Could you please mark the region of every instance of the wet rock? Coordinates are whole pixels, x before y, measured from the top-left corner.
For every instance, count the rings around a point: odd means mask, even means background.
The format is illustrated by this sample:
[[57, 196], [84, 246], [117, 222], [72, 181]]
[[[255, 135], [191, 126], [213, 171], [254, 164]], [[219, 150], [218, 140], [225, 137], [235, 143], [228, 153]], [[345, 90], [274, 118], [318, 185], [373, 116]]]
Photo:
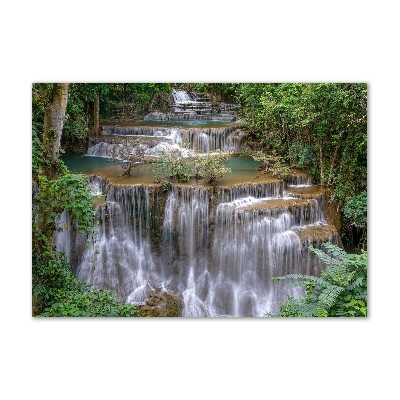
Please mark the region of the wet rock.
[[154, 290], [146, 302], [146, 304], [137, 306], [139, 310], [138, 316], [143, 317], [147, 316], [152, 317], [178, 317], [182, 315], [183, 301], [182, 297], [180, 294], [169, 291], [153, 289]]

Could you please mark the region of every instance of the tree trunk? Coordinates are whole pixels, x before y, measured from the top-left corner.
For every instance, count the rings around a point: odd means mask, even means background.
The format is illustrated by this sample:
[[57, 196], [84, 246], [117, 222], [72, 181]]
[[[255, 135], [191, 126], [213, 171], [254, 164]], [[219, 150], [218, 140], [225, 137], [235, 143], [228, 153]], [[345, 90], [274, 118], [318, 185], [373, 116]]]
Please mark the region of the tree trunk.
[[86, 124], [88, 127], [89, 123], [89, 102], [90, 101], [86, 100]]
[[[52, 91], [52, 102], [46, 108], [44, 114], [43, 139], [44, 158], [48, 160], [42, 165], [43, 173], [48, 180], [55, 179], [60, 171], [58, 160], [62, 132], [65, 119], [68, 97], [69, 83], [54, 83]], [[48, 223], [48, 219], [52, 217], [48, 212], [41, 210], [42, 218], [38, 220], [37, 227], [37, 231], [43, 233], [33, 242], [39, 251], [44, 251], [47, 247], [48, 243], [52, 243], [52, 238], [55, 227], [54, 223]]]
[[50, 169], [46, 171], [49, 179], [52, 179], [57, 172], [57, 162], [59, 154], [62, 132], [65, 120], [68, 95], [69, 83], [55, 83], [53, 86], [53, 97], [52, 102], [46, 109], [44, 115], [43, 140], [44, 151], [49, 158], [51, 164]]
[[331, 160], [331, 164], [329, 173], [328, 177], [327, 184], [329, 187], [333, 182], [333, 173], [337, 157], [338, 153], [338, 151], [340, 144], [338, 144], [336, 148], [333, 156]]
[[335, 149], [333, 156], [331, 159], [331, 164], [329, 173], [327, 181], [327, 185], [330, 186], [333, 182], [333, 172], [337, 158], [339, 149], [341, 145], [341, 140], [343, 133], [342, 131], [339, 136], [338, 142]]
[[158, 92], [155, 92], [152, 96], [151, 101], [150, 99], [149, 109], [148, 107], [149, 112], [152, 112], [153, 110], [155, 100], [158, 95]]
[[98, 135], [99, 133], [100, 124], [99, 123], [99, 93], [98, 91], [95, 99], [94, 102], [94, 126], [93, 133], [94, 135]]
[[324, 185], [324, 178], [323, 161], [323, 152], [322, 141], [321, 141], [319, 146], [320, 154], [320, 186], [323, 187]]

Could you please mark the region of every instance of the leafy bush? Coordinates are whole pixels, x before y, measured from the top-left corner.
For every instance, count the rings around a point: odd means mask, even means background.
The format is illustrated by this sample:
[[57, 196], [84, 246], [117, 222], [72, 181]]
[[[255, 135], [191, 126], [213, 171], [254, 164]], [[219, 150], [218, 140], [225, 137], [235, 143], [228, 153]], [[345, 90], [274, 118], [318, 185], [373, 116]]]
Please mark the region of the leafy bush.
[[366, 317], [367, 313], [367, 253], [363, 252], [360, 254], [349, 254], [335, 245], [328, 242], [323, 245], [330, 255], [323, 251], [310, 246], [309, 248], [327, 267], [321, 274], [320, 278], [314, 276], [298, 275], [294, 274], [281, 277], [274, 277], [273, 281], [288, 279], [301, 280], [294, 285], [299, 286], [304, 286], [306, 290], [306, 295], [299, 300], [289, 297], [286, 303], [281, 302], [280, 306], [280, 310], [276, 317]]
[[189, 181], [191, 178], [202, 179], [207, 183], [215, 185], [220, 178], [227, 173], [231, 172], [230, 168], [226, 167], [224, 162], [229, 156], [229, 154], [224, 154], [219, 150], [205, 155], [201, 155], [195, 151], [191, 151], [192, 154], [187, 157], [183, 157], [180, 151], [174, 149], [169, 151], [163, 150], [161, 155], [155, 163], [156, 167], [154, 171], [157, 182], [163, 182], [163, 190], [168, 190], [169, 187], [168, 182], [176, 181], [180, 183]]
[[194, 168], [193, 164], [190, 159], [181, 155], [180, 151], [175, 149], [168, 151], [165, 148], [161, 153], [155, 164], [155, 169], [154, 171], [157, 182], [166, 181], [170, 182], [174, 180], [178, 182], [186, 182], [194, 176]]
[[68, 118], [64, 126], [64, 132], [65, 137], [69, 138], [84, 139], [87, 137], [89, 130], [85, 116], [82, 112], [73, 116], [73, 118]]
[[94, 289], [88, 284], [81, 281], [75, 277], [69, 268], [69, 265], [64, 254], [60, 253], [47, 253], [41, 255], [33, 254], [33, 266], [32, 271], [33, 283], [32, 287], [33, 307], [33, 315], [47, 317], [130, 317], [135, 315], [137, 310], [133, 305], [117, 302], [115, 294], [107, 290], [99, 289]]
[[314, 165], [318, 165], [318, 161], [315, 153], [311, 145], [304, 145], [299, 142], [293, 142], [289, 148], [288, 156], [291, 163], [300, 167], [300, 168], [307, 169]]
[[76, 222], [80, 231], [88, 235], [92, 233], [93, 221], [97, 214], [97, 209], [93, 204], [91, 194], [87, 187], [87, 178], [82, 174], [73, 174], [66, 172], [53, 180], [49, 180], [43, 175], [39, 175], [39, 186], [40, 190], [38, 198], [39, 203], [38, 218], [39, 223], [50, 226], [49, 228], [53, 227], [56, 219], [65, 210], [70, 211], [72, 219]]
[[358, 195], [353, 196], [346, 201], [343, 210], [345, 217], [348, 218], [352, 225], [357, 228], [364, 229], [367, 224], [367, 191], [363, 191]]
[[227, 173], [231, 173], [231, 169], [225, 166], [225, 161], [229, 158], [229, 154], [224, 154], [219, 150], [212, 153], [208, 153], [204, 156], [196, 155], [195, 161], [196, 177], [204, 179], [206, 183], [216, 185], [217, 181], [223, 176]]
[[257, 161], [261, 161], [261, 165], [259, 166], [259, 170], [261, 170], [261, 174], [271, 174], [280, 178], [284, 178], [291, 174], [290, 167], [283, 164], [283, 158], [274, 154], [268, 154], [262, 151], [258, 151], [251, 155]]

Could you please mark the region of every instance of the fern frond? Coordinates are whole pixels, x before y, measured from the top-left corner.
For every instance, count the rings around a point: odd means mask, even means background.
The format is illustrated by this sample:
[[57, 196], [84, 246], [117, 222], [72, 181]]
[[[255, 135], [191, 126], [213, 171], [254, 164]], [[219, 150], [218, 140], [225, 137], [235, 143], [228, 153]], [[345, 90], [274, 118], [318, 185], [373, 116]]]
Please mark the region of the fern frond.
[[324, 307], [329, 309], [330, 308], [334, 305], [336, 300], [340, 294], [342, 292], [343, 292], [344, 288], [339, 286], [334, 285], [330, 285], [330, 286], [325, 288], [321, 293], [319, 296], [319, 303], [324, 306]]
[[326, 309], [323, 304], [319, 303], [318, 302], [317, 311], [317, 316], [320, 317], [328, 317], [328, 313]]
[[308, 304], [301, 304], [301, 316], [304, 317], [315, 317], [318, 315], [318, 311], [317, 307], [318, 307], [317, 303], [312, 303]]
[[362, 287], [364, 284], [364, 279], [362, 278], [358, 278], [356, 279], [348, 285], [348, 289], [354, 289], [358, 287]]
[[274, 277], [273, 276], [272, 281], [276, 281], [288, 279], [299, 279], [303, 280], [302, 284], [306, 284], [308, 282], [312, 282], [325, 288], [332, 286], [332, 284], [320, 278], [314, 276], [295, 274], [290, 274], [280, 277]]
[[336, 245], [333, 244], [329, 242], [325, 242], [327, 243], [323, 243], [324, 248], [326, 248], [330, 254], [336, 258], [341, 261], [345, 261], [349, 256], [345, 251]]
[[289, 296], [286, 304], [281, 302], [280, 307], [280, 312], [275, 315], [268, 314], [267, 316], [282, 317], [317, 317], [318, 315], [317, 302], [311, 303], [303, 303]]
[[290, 274], [285, 276], [272, 278], [273, 281], [277, 281], [287, 279], [297, 280], [295, 286], [304, 286], [306, 290], [306, 296], [302, 297], [298, 300], [289, 297], [287, 302], [280, 305], [280, 313], [276, 316], [285, 317], [304, 317], [308, 316], [325, 317], [331, 316], [348, 317], [358, 317], [367, 315], [367, 257], [366, 253], [361, 255], [355, 254], [348, 254], [337, 246], [330, 243], [323, 243], [324, 251], [310, 246], [309, 250], [314, 253], [317, 258], [327, 265], [319, 277], [297, 274]]
[[309, 277], [305, 275], [295, 274], [291, 274], [287, 275], [278, 277], [272, 277], [272, 281], [276, 281], [288, 279], [306, 279]]
[[363, 291], [354, 295], [353, 298], [361, 300], [367, 301], [367, 291], [365, 291], [367, 290]]
[[310, 246], [309, 249], [312, 252], [325, 264], [328, 266], [333, 266], [338, 265], [342, 262], [341, 261], [337, 259], [330, 256], [323, 251], [312, 246]]

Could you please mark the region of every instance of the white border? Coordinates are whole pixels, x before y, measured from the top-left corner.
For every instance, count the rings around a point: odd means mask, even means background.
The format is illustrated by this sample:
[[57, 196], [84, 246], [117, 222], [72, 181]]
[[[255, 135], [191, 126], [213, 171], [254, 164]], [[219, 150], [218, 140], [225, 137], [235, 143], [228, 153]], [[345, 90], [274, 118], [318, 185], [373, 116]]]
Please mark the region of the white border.
[[[305, 399], [370, 398], [393, 398], [396, 368], [389, 363], [398, 359], [399, 347], [394, 324], [397, 317], [398, 291], [398, 256], [389, 254], [399, 246], [395, 242], [398, 217], [396, 194], [398, 128], [399, 64], [397, 60], [399, 28], [394, 2], [340, 1], [328, 4], [316, 1], [248, 2], [166, 2], [141, 4], [119, 1], [88, 4], [72, 0], [55, 8], [55, 2], [38, 0], [34, 2], [13, 2], [1, 6], [4, 22], [1, 26], [3, 80], [1, 93], [2, 127], [2, 237], [3, 249], [1, 302], [3, 318], [2, 333], [3, 398], [57, 399], [116, 398], [120, 396], [181, 399], [230, 398], [251, 399], [268, 397]], [[369, 237], [370, 317], [366, 320], [201, 320], [97, 319], [39, 320], [30, 318], [30, 84], [34, 81], [99, 81], [140, 82], [179, 81], [237, 82], [356, 81], [369, 83]]]

